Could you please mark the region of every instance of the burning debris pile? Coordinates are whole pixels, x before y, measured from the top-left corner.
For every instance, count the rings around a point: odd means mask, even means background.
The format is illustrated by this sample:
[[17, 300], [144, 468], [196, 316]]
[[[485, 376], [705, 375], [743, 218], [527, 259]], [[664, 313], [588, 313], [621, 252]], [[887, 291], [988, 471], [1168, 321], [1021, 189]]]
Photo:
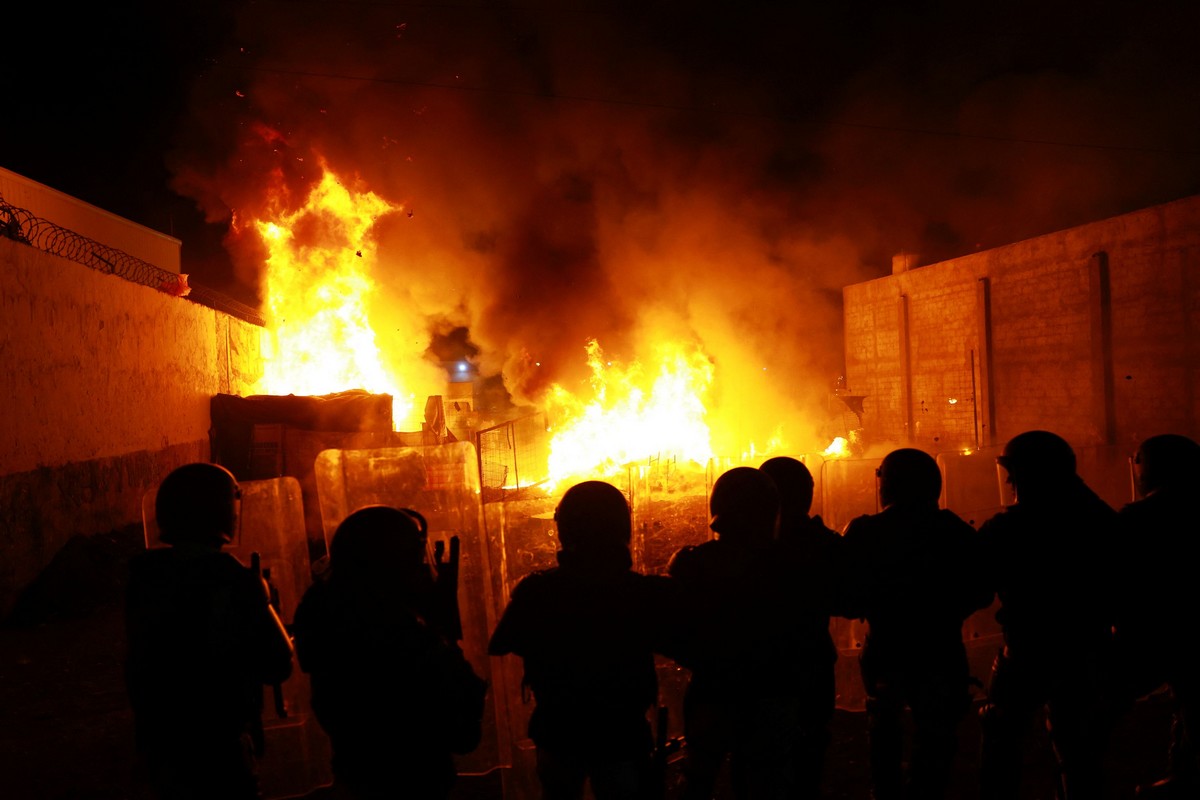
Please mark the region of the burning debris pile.
[[[444, 394], [449, 377], [444, 366], [431, 357], [435, 338], [471, 319], [471, 289], [456, 316], [419, 281], [400, 288], [382, 245], [394, 217], [406, 218], [404, 207], [344, 181], [326, 167], [304, 201], [264, 219], [242, 220], [243, 237], [254, 233], [263, 251], [268, 328], [264, 341], [265, 373], [261, 381], [263, 395], [320, 395], [356, 390], [392, 396], [395, 430], [416, 430], [424, 397]], [[714, 339], [729, 358], [717, 359], [703, 337], [685, 325], [674, 333], [640, 322], [618, 336], [636, 356], [622, 359], [609, 353], [595, 335], [579, 342], [578, 363], [564, 363], [561, 344], [546, 349], [559, 362], [543, 364], [532, 352], [533, 342], [522, 346], [520, 357], [470, 343], [475, 356], [466, 367], [471, 374], [495, 372], [509, 389], [510, 405], [485, 423], [495, 423], [535, 406], [546, 411], [550, 436], [546, 474], [538, 478], [551, 493], [565, 481], [612, 475], [659, 458], [703, 471], [722, 447], [725, 451], [758, 456], [797, 444], [788, 436], [802, 436], [811, 449], [817, 425], [811, 420], [763, 416], [760, 401], [777, 405], [780, 397], [765, 397], [763, 367], [753, 369], [754, 355], [729, 349], [729, 340]], [[546, 316], [545, 307], [529, 306], [530, 317]], [[489, 323], [482, 318], [478, 327], [486, 332]], [[783, 387], [765, 385], [777, 394]], [[612, 331], [610, 322], [597, 326]]]

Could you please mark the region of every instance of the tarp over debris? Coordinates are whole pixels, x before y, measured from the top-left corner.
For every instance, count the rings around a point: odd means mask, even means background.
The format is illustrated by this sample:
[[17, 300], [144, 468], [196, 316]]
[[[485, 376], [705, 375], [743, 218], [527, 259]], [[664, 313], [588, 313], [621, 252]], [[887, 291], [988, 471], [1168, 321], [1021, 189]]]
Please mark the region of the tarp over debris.
[[393, 430], [392, 396], [388, 394], [372, 394], [360, 389], [317, 396], [277, 395], [258, 395], [245, 397], [220, 393], [212, 397], [210, 405], [211, 424], [210, 439], [213, 460], [228, 468], [240, 479], [256, 479], [251, 461], [256, 426], [279, 426], [311, 431], [356, 432], [389, 432]]

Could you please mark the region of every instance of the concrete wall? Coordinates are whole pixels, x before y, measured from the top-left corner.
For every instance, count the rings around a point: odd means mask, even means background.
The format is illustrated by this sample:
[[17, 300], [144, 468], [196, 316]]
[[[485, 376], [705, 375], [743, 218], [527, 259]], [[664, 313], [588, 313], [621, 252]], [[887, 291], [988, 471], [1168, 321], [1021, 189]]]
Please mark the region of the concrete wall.
[[10, 205], [23, 209], [42, 219], [135, 257], [162, 269], [176, 273], [181, 271], [181, 240], [145, 227], [0, 167], [0, 197]]
[[1083, 450], [1107, 449], [1123, 458], [1145, 437], [1165, 431], [1200, 436], [1200, 198], [1194, 197], [844, 288], [847, 386], [855, 394], [864, 394], [864, 426], [868, 442], [914, 445], [932, 452], [1001, 445], [1011, 436], [1034, 427], [1054, 430]]
[[176, 465], [209, 456], [209, 400], [216, 393], [252, 394], [251, 383], [261, 375], [260, 329], [207, 307], [91, 269], [0, 236], [0, 366], [6, 387], [0, 397], [0, 615], [7, 613], [21, 589], [29, 584], [73, 535], [107, 532], [139, 521], [142, 494]]

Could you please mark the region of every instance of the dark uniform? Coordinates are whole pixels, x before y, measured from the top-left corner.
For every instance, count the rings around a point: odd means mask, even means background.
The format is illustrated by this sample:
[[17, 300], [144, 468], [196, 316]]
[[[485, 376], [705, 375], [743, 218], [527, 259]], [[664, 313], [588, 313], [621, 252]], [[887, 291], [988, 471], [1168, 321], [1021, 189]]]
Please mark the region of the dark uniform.
[[221, 547], [230, 541], [236, 524], [238, 488], [232, 474], [214, 464], [193, 464], [179, 468], [163, 481], [155, 504], [163, 539], [171, 547], [146, 551], [131, 559], [125, 611], [127, 646], [125, 677], [134, 717], [136, 744], [146, 766], [149, 782], [157, 798], [208, 800], [215, 797], [244, 800], [260, 797], [257, 761], [263, 752], [262, 707], [264, 685], [283, 682], [292, 672], [293, 655], [286, 631], [270, 606], [263, 580]]
[[1166, 686], [1175, 704], [1167, 777], [1152, 785], [1139, 788], [1139, 797], [1200, 798], [1200, 768], [1194, 734], [1200, 722], [1200, 656], [1187, 633], [1200, 615], [1200, 595], [1196, 593], [1197, 568], [1193, 550], [1197, 529], [1195, 492], [1200, 485], [1200, 444], [1181, 435], [1166, 434], [1149, 438], [1139, 446], [1134, 462], [1139, 499], [1124, 506], [1119, 512], [1120, 544], [1127, 592], [1120, 607], [1116, 632], [1127, 700], [1133, 701]]
[[986, 704], [982, 712], [981, 789], [985, 800], [1019, 797], [1023, 743], [1036, 716], [1044, 710], [1066, 800], [1100, 797], [1103, 789], [1103, 760], [1113, 722], [1112, 688], [1113, 564], [1116, 513], [1076, 475], [1074, 453], [1066, 442], [1052, 433], [1032, 430], [1010, 440], [1000, 461], [1017, 493], [1017, 502], [980, 526], [987, 549], [987, 569], [1000, 603], [996, 616], [1003, 632], [1004, 646], [994, 663]]
[[737, 467], [722, 474], [714, 485], [709, 503], [717, 539], [680, 549], [672, 558], [667, 571], [679, 587], [685, 612], [679, 616], [680, 644], [674, 659], [691, 672], [684, 698], [684, 732], [686, 744], [684, 800], [710, 799], [727, 758], [734, 797], [791, 798], [795, 791], [795, 765], [799, 727], [790, 636], [786, 636], [787, 613], [778, 605], [779, 587], [773, 578], [780, 573], [770, 557], [778, 519], [778, 492], [768, 475], [750, 467]]
[[651, 762], [654, 744], [648, 713], [659, 697], [654, 653], [663, 650], [670, 586], [665, 577], [643, 575], [631, 570], [629, 508], [621, 492], [607, 483], [588, 481], [572, 487], [564, 496], [555, 515], [561, 543], [557, 567], [529, 574], [518, 583], [489, 643], [490, 655], [516, 654], [524, 663], [523, 684], [531, 690], [535, 704], [527, 732], [537, 747], [537, 772], [546, 800], [582, 798], [586, 782], [597, 800], [641, 798], [656, 784]]
[[340, 525], [332, 541], [328, 571], [306, 591], [296, 611], [293, 624], [299, 667], [310, 676], [312, 710], [331, 743], [334, 785], [358, 800], [399, 797], [442, 798], [449, 796], [456, 779], [455, 754], [469, 753], [480, 743], [486, 686], [453, 640], [430, 622], [428, 603], [434, 586], [425, 556], [424, 534], [403, 510], [374, 505], [354, 512]]
[[796, 734], [794, 742], [794, 776], [797, 798], [815, 798], [820, 796], [826, 753], [832, 738], [830, 730], [836, 706], [836, 664], [838, 653], [830, 627], [831, 617], [842, 615], [848, 575], [844, 543], [841, 535], [826, 526], [819, 516], [810, 516], [814, 487], [813, 477], [801, 460], [781, 456], [769, 459], [758, 468], [772, 477], [781, 498], [778, 537], [766, 559], [773, 574], [768, 581], [780, 591], [775, 605], [780, 611], [781, 620], [774, 634], [787, 650], [780, 655], [787, 665], [796, 704]]
[[[935, 459], [920, 450], [902, 449], [887, 455], [880, 467], [880, 493], [884, 511], [852, 520], [843, 537], [854, 569], [848, 611], [869, 624], [859, 663], [866, 694], [873, 796], [877, 800], [901, 797], [943, 798], [958, 744], [958, 726], [971, 707], [971, 679], [962, 632], [963, 623], [972, 613], [991, 604], [994, 595], [979, 574], [982, 552], [979, 532], [951, 511], [937, 508], [942, 480]], [[906, 776], [904, 768], [904, 709], [912, 711], [912, 751]]]

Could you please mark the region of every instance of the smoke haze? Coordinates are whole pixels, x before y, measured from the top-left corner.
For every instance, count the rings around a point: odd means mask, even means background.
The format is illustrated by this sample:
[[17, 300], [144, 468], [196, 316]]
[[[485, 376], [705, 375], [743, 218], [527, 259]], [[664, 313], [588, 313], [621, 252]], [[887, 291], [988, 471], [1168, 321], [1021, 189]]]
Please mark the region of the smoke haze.
[[646, 7], [637, 3], [405, 4], [285, 2], [220, 3], [201, 28], [213, 55], [193, 71], [166, 157], [173, 191], [197, 205], [210, 230], [220, 230], [228, 257], [189, 267], [197, 281], [258, 293], [264, 254], [239, 223], [300, 205], [325, 168], [405, 209], [380, 221], [375, 276], [402, 355], [419, 354], [437, 335], [467, 327], [482, 372], [502, 375], [515, 401], [536, 403], [551, 382], [574, 388], [587, 380], [584, 345], [591, 337], [622, 363], [649, 357], [652, 344], [667, 338], [696, 342], [718, 367], [717, 407], [734, 439], [763, 442], [779, 419], [809, 420], [790, 432], [807, 447], [841, 367], [841, 287], [889, 272], [892, 254], [910, 251], [925, 264], [1200, 192], [1200, 58], [1193, 40], [1200, 16], [1191, 3], [1014, 5], [987, 12], [939, 2], [881, 11], [747, 4]]

